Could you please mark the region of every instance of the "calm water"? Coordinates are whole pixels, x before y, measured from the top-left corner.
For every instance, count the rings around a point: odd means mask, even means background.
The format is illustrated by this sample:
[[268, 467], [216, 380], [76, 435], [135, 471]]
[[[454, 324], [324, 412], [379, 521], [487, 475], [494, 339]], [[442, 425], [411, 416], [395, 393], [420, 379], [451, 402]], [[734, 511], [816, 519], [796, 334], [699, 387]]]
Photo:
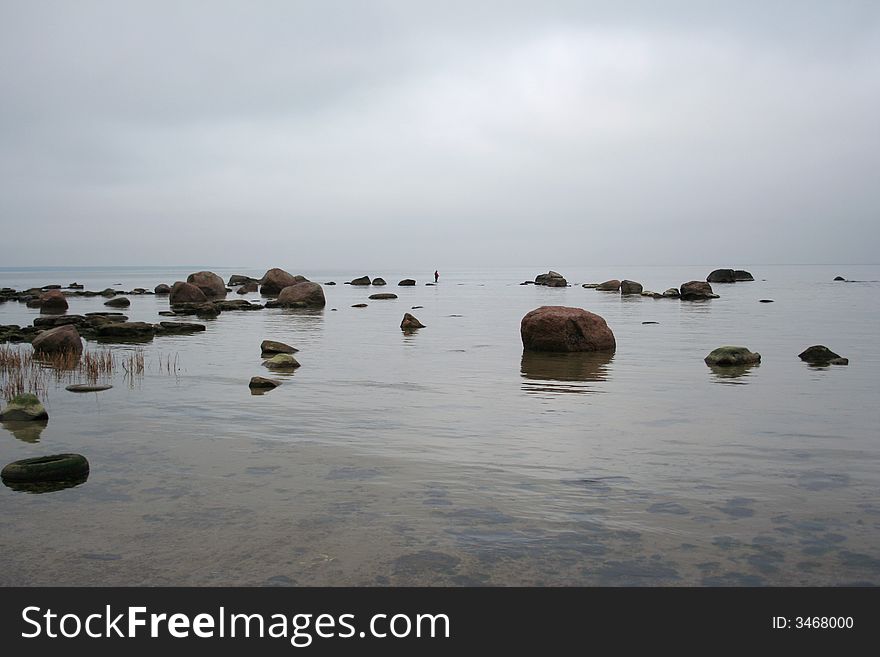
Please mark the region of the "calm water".
[[[147, 373], [133, 382], [118, 376], [109, 392], [82, 395], [51, 387], [45, 400], [51, 419], [39, 437], [0, 432], [0, 464], [45, 453], [76, 452], [86, 455], [93, 469], [86, 484], [52, 493], [30, 495], [0, 486], [0, 584], [211, 585], [791, 585], [880, 584], [880, 349], [880, 266], [750, 266], [756, 282], [713, 286], [722, 298], [702, 303], [632, 298], [580, 288], [580, 283], [630, 277], [657, 291], [705, 276], [713, 267], [556, 268], [579, 287], [557, 289], [517, 285], [540, 270], [442, 271], [439, 286], [425, 287], [428, 271], [292, 271], [324, 283], [328, 304], [324, 311], [223, 312], [201, 335], [157, 338], [145, 346]], [[619, 343], [614, 357], [523, 355], [519, 323], [525, 312], [546, 304], [584, 307], [605, 317]], [[194, 268], [92, 270], [0, 270], [0, 288], [78, 282], [90, 289], [147, 287], [184, 278]], [[264, 374], [259, 344], [275, 338], [298, 347], [301, 367], [265, 396], [250, 395], [248, 378]], [[716, 375], [701, 359], [722, 344], [741, 344], [763, 354], [762, 364], [737, 377]], [[810, 368], [796, 355], [811, 344], [824, 344], [851, 360], [848, 367]], [[364, 273], [385, 278], [397, 301], [367, 301], [374, 289], [341, 285]], [[133, 296], [131, 320], [158, 321], [168, 298]], [[15, 302], [0, 304], [0, 324], [30, 324], [39, 313]], [[72, 298], [70, 314], [103, 310], [104, 298]], [[409, 310], [427, 326], [414, 335], [402, 335], [398, 323]], [[159, 358], [178, 357], [177, 375], [157, 371]], [[395, 286], [405, 276], [420, 281], [414, 289]], [[215, 269], [218, 274], [263, 274], [259, 271]], [[835, 274], [869, 282], [832, 283]], [[109, 345], [122, 354], [132, 346]]]

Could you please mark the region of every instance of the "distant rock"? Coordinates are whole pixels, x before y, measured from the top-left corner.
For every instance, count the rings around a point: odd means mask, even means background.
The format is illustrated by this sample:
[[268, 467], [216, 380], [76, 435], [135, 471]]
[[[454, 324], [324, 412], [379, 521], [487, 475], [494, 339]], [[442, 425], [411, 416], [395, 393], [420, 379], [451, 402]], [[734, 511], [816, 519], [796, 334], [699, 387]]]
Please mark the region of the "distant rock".
[[594, 288], [600, 291], [608, 291], [619, 292], [621, 285], [621, 281], [616, 279], [612, 279], [599, 284]]
[[368, 307], [368, 304], [364, 303], [357, 303], [359, 304], [354, 304], [350, 307], [355, 308], [363, 308]]
[[623, 280], [620, 284], [620, 291], [621, 295], [630, 295], [641, 294], [643, 290], [643, 286], [639, 283], [634, 281], [628, 280]]
[[586, 284], [582, 284], [582, 288], [589, 289], [596, 289], [598, 288], [600, 284], [598, 283], [584, 283]]
[[837, 281], [845, 281], [847, 280], [843, 277], [841, 276], [837, 276], [832, 280]]
[[271, 356], [276, 354], [285, 353], [289, 354], [296, 353], [298, 349], [285, 343], [271, 340], [263, 340], [261, 344], [261, 351], [264, 356]]
[[692, 281], [684, 283], [680, 286], [680, 298], [685, 301], [691, 301], [718, 298], [718, 295], [714, 294], [711, 286], [708, 282], [700, 281]]
[[97, 294], [101, 296], [108, 297], [112, 297], [116, 295], [118, 293], [112, 288], [106, 288]]
[[545, 274], [541, 274], [536, 277], [534, 283], [537, 285], [552, 287], [566, 287], [568, 284], [565, 278], [559, 273], [551, 270]]
[[264, 361], [263, 365], [270, 369], [277, 370], [292, 370], [300, 367], [300, 363], [290, 354], [282, 353], [274, 356], [268, 360]]
[[665, 298], [680, 298], [680, 293], [678, 288], [669, 288], [661, 295]]
[[249, 386], [250, 388], [269, 389], [273, 389], [281, 385], [280, 381], [258, 376], [255, 376], [250, 379]]
[[244, 275], [235, 274], [230, 276], [227, 285], [232, 286], [242, 285], [250, 283], [257, 284], [259, 279]]
[[320, 284], [309, 282], [300, 282], [293, 285], [283, 288], [280, 293], [277, 300], [279, 305], [286, 306], [303, 303], [310, 307], [323, 307], [327, 304], [323, 290]]
[[157, 295], [161, 295], [170, 294], [172, 288], [166, 284], [158, 284], [154, 289], [154, 293]]
[[404, 279], [400, 281], [399, 280], [398, 286], [415, 286], [417, 282], [413, 279]]
[[657, 299], [663, 298], [663, 294], [653, 291], [645, 290], [640, 293], [641, 296], [646, 297]]
[[78, 354], [83, 351], [83, 347], [82, 340], [76, 328], [72, 325], [63, 325], [42, 332], [33, 338], [32, 345], [34, 352], [41, 353], [66, 353], [68, 352]]
[[423, 328], [425, 327], [419, 320], [409, 313], [405, 313], [405, 314], [401, 323], [400, 328], [405, 331], [413, 330]]
[[843, 365], [848, 365], [848, 359], [842, 357], [838, 354], [832, 351], [827, 347], [823, 345], [815, 345], [808, 348], [798, 355], [800, 359], [812, 365], [826, 365], [830, 364]]
[[614, 335], [603, 318], [595, 314], [582, 309], [560, 306], [542, 306], [526, 314], [521, 321], [521, 338], [525, 349], [535, 351], [551, 351], [562, 352], [615, 350], [616, 344]]
[[258, 303], [252, 303], [244, 299], [235, 299], [233, 300], [215, 300], [211, 303], [218, 309], [222, 311], [246, 311], [259, 310], [264, 307]]
[[374, 300], [392, 299], [396, 299], [399, 297], [395, 294], [391, 293], [379, 293], [375, 294], [369, 295], [369, 299]]
[[105, 302], [104, 305], [110, 307], [117, 307], [121, 308], [130, 306], [131, 303], [129, 299], [125, 297], [116, 297]]
[[39, 296], [40, 306], [41, 310], [45, 312], [63, 312], [67, 310], [69, 306], [67, 299], [61, 291], [57, 289], [51, 289]]
[[734, 275], [735, 281], [740, 282], [754, 281], [754, 277], [750, 272], [743, 270], [734, 270]]
[[68, 284], [68, 289], [75, 290], [83, 290], [84, 286], [75, 282]]
[[734, 269], [717, 269], [708, 274], [706, 281], [710, 283], [733, 283], [736, 281]]
[[182, 281], [178, 281], [173, 284], [170, 292], [169, 303], [173, 305], [184, 303], [203, 303], [207, 301], [207, 297], [201, 289], [195, 285]]
[[262, 294], [271, 296], [280, 294], [283, 289], [301, 282], [308, 282], [304, 276], [297, 275], [295, 276], [284, 270], [279, 268], [273, 268], [268, 270], [260, 280], [261, 285], [260, 292]]
[[714, 349], [704, 360], [707, 365], [724, 367], [731, 366], [740, 366], [754, 364], [760, 362], [761, 358], [760, 354], [750, 351], [747, 347], [733, 346], [725, 346]]
[[40, 421], [48, 419], [48, 414], [45, 408], [36, 395], [29, 393], [24, 393], [14, 397], [0, 413], [0, 421], [9, 422], [23, 422]]
[[252, 281], [243, 283], [236, 291], [237, 294], [242, 295], [250, 293], [254, 293], [258, 291], [259, 287], [257, 282]]
[[206, 325], [189, 322], [179, 322], [161, 321], [156, 327], [156, 332], [166, 335], [175, 335], [186, 334], [206, 331]]
[[419, 309], [424, 307], [420, 305], [415, 305], [417, 306], [412, 306], [411, 309]]
[[335, 286], [337, 282], [333, 281], [329, 281], [324, 284], [326, 286]]
[[772, 303], [775, 301], [771, 299], [760, 299], [759, 302], [762, 303]]
[[375, 286], [382, 286], [386, 285], [386, 281], [382, 278], [381, 277], [377, 277], [372, 280], [372, 285]]
[[371, 284], [371, 279], [366, 275], [359, 278], [353, 279], [350, 283], [351, 285], [362, 286], [366, 286]]
[[189, 275], [186, 282], [199, 288], [207, 298], [221, 298], [225, 296], [227, 292], [226, 287], [221, 277], [214, 273], [209, 271], [201, 271]]

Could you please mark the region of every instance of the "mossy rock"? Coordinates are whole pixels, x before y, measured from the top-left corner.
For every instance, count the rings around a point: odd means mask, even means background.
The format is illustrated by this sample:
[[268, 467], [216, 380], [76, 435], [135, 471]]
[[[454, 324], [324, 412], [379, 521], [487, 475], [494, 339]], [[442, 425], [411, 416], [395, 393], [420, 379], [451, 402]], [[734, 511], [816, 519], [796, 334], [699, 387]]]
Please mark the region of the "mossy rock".
[[300, 367], [300, 363], [291, 355], [282, 353], [274, 356], [263, 363], [263, 365], [270, 369], [277, 370], [291, 370]]
[[0, 420], [7, 421], [38, 421], [48, 419], [48, 414], [45, 408], [36, 395], [29, 393], [24, 393], [14, 397], [0, 414]]
[[761, 359], [760, 353], [751, 352], [747, 347], [733, 346], [722, 346], [712, 351], [704, 360], [707, 365], [714, 366], [728, 367], [733, 366], [741, 366], [759, 363]]

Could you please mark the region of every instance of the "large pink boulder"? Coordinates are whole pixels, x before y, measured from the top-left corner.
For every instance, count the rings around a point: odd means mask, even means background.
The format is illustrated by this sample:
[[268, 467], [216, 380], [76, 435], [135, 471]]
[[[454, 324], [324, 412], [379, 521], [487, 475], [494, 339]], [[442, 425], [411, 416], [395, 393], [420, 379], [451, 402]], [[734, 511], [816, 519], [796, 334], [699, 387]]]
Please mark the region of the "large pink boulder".
[[226, 294], [226, 287], [223, 279], [213, 272], [207, 271], [201, 271], [189, 275], [187, 279], [187, 283], [194, 285], [200, 289], [207, 298], [224, 297]]
[[283, 288], [278, 297], [278, 304], [282, 306], [287, 305], [296, 305], [305, 304], [309, 306], [322, 307], [326, 305], [325, 297], [321, 285], [313, 282], [300, 282], [293, 285]]
[[615, 350], [616, 345], [614, 335], [602, 317], [579, 308], [559, 306], [543, 306], [526, 314], [521, 321], [521, 335], [524, 349], [534, 351], [571, 352]]
[[79, 353], [83, 352], [83, 344], [77, 329], [72, 325], [64, 325], [41, 332], [33, 339], [32, 346], [35, 353], [62, 353], [66, 352]]
[[173, 284], [170, 293], [169, 300], [170, 304], [187, 303], [203, 303], [207, 301], [207, 297], [201, 289], [195, 285], [182, 281], [178, 281]]
[[304, 277], [299, 275], [295, 276], [284, 270], [279, 268], [272, 268], [266, 272], [260, 281], [261, 286], [260, 293], [266, 295], [278, 295], [285, 288], [308, 280]]

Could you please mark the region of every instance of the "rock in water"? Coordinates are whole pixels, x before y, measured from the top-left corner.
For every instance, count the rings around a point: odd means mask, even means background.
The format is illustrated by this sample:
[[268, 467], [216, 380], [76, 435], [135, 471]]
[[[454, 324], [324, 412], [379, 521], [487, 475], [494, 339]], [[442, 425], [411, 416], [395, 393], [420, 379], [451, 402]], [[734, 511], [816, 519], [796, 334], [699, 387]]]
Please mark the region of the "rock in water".
[[392, 293], [379, 293], [375, 294], [369, 295], [369, 299], [377, 300], [390, 299], [398, 299], [397, 295]]
[[89, 384], [72, 384], [65, 387], [67, 391], [79, 393], [98, 392], [111, 389], [113, 386], [109, 384], [97, 384], [93, 385]]
[[680, 298], [680, 293], [678, 288], [669, 288], [661, 295], [665, 298]]
[[641, 294], [643, 290], [643, 286], [639, 283], [634, 281], [628, 280], [623, 280], [620, 284], [620, 291], [621, 295], [630, 295]]
[[250, 276], [234, 274], [230, 276], [227, 285], [232, 286], [241, 285], [249, 283], [258, 283], [257, 279], [250, 277]]
[[368, 306], [368, 304], [364, 303], [357, 303], [359, 304], [354, 304], [350, 307], [355, 308], [364, 308]]
[[405, 313], [405, 314], [401, 323], [400, 328], [405, 331], [417, 329], [425, 327], [419, 320], [409, 313]]
[[226, 286], [222, 279], [215, 273], [208, 271], [201, 271], [189, 275], [186, 282], [196, 286], [202, 291], [207, 298], [223, 298], [226, 294]]
[[594, 288], [600, 291], [611, 291], [616, 292], [620, 290], [621, 286], [621, 281], [616, 279], [612, 279], [599, 284]]
[[582, 309], [560, 306], [543, 306], [526, 314], [521, 321], [521, 338], [525, 349], [535, 351], [551, 351], [562, 352], [615, 350], [616, 344], [614, 335], [602, 317]]
[[67, 310], [69, 306], [67, 299], [61, 291], [56, 289], [52, 289], [42, 294], [39, 298], [41, 311], [50, 312], [62, 312]]
[[377, 277], [372, 280], [372, 285], [375, 286], [382, 286], [386, 285], [386, 281], [382, 278], [381, 277]]
[[734, 270], [734, 275], [735, 281], [739, 282], [750, 281], [754, 281], [754, 277], [750, 272], [743, 270]]
[[266, 295], [278, 295], [285, 288], [308, 280], [304, 277], [299, 275], [295, 276], [280, 268], [272, 268], [266, 272], [260, 281], [261, 284], [260, 293]]
[[413, 279], [404, 279], [400, 281], [399, 280], [398, 286], [415, 286], [417, 282]]
[[32, 341], [32, 345], [35, 352], [40, 353], [62, 353], [67, 352], [79, 354], [83, 352], [83, 347], [82, 340], [76, 328], [72, 325], [63, 325], [39, 333]]
[[257, 282], [247, 282], [242, 284], [236, 292], [236, 293], [241, 295], [251, 293], [257, 292], [259, 288]]
[[251, 377], [249, 384], [249, 388], [268, 389], [273, 389], [281, 384], [280, 381], [258, 376]]
[[700, 281], [692, 281], [684, 283], [680, 286], [680, 298], [685, 301], [689, 301], [718, 298], [718, 295], [714, 294], [712, 289], [708, 282]]
[[267, 360], [262, 364], [272, 370], [291, 370], [300, 367], [300, 363], [290, 354], [282, 353], [274, 356], [270, 359]]
[[39, 421], [48, 419], [48, 414], [45, 408], [36, 396], [30, 393], [24, 393], [14, 397], [0, 413], [0, 420], [7, 422], [22, 422]]
[[126, 307], [130, 306], [130, 300], [125, 297], [116, 297], [105, 302], [104, 305], [110, 307]]
[[367, 286], [371, 284], [371, 280], [367, 275], [354, 279], [350, 283], [350, 285], [363, 286]]
[[826, 365], [831, 364], [844, 365], [848, 365], [848, 359], [842, 357], [838, 354], [832, 351], [824, 345], [815, 345], [808, 348], [798, 355], [800, 359], [812, 365]]
[[299, 350], [282, 342], [268, 340], [264, 340], [261, 344], [261, 350], [263, 354], [274, 355], [274, 354], [285, 353], [290, 354], [295, 353]]
[[832, 280], [837, 281], [843, 281], [847, 280], [843, 277], [841, 276], [837, 276]]
[[282, 306], [303, 303], [311, 307], [324, 307], [326, 302], [323, 290], [320, 284], [309, 282], [300, 282], [293, 285], [283, 288], [278, 297], [278, 304]]
[[166, 284], [158, 284], [154, 289], [154, 294], [159, 295], [171, 294], [171, 287]]
[[706, 281], [710, 283], [733, 283], [736, 281], [734, 269], [716, 269], [707, 276]]
[[547, 273], [536, 276], [534, 283], [537, 285], [541, 285], [551, 287], [567, 287], [567, 280], [559, 273], [551, 270]]
[[704, 360], [708, 366], [740, 366], [760, 363], [761, 357], [759, 353], [751, 352], [747, 347], [733, 346], [723, 346], [712, 351]]
[[170, 293], [169, 302], [171, 305], [185, 303], [203, 303], [207, 301], [207, 297], [200, 288], [187, 282], [178, 281], [173, 284]]

